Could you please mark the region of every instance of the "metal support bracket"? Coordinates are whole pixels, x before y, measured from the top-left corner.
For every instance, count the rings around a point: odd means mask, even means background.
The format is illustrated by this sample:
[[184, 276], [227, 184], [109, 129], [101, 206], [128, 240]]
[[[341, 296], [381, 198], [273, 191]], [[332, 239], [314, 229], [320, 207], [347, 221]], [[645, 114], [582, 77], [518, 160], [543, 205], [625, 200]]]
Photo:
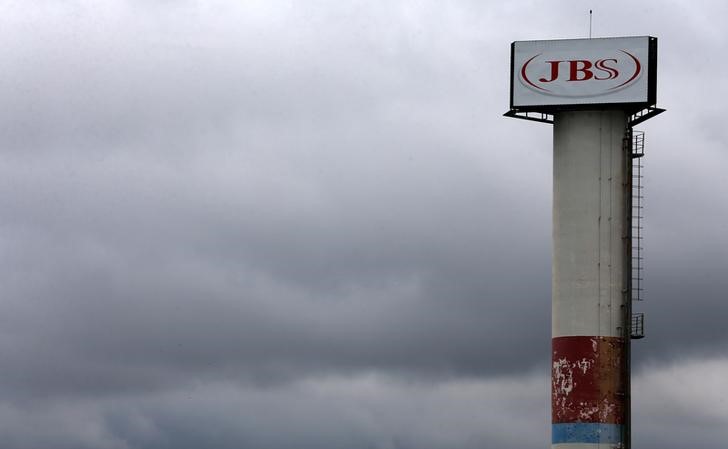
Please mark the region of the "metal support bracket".
[[636, 112], [628, 117], [628, 126], [632, 127], [666, 111], [666, 110], [662, 108], [658, 108], [654, 106], [649, 106], [646, 108]]
[[553, 124], [553, 114], [546, 113], [540, 112], [521, 112], [517, 110], [512, 109], [503, 114], [503, 116], [507, 117], [533, 121], [550, 124]]

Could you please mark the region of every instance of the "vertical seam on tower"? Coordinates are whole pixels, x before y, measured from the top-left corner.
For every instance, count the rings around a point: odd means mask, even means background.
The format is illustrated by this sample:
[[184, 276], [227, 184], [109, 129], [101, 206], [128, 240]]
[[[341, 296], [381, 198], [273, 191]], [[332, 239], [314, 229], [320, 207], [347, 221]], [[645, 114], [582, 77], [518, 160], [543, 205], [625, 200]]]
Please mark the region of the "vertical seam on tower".
[[603, 113], [599, 113], [599, 120], [600, 124], [599, 129], [599, 154], [598, 191], [598, 212], [597, 235], [598, 262], [597, 269], [597, 323], [598, 335], [602, 336], [601, 317], [601, 311], [602, 307], [601, 300], [602, 281], [601, 279], [602, 269], [601, 265], [602, 241], [601, 228], [602, 230], [602, 187], [603, 143], [602, 139], [603, 119]]
[[614, 145], [613, 138], [613, 118], [610, 114], [609, 120], [610, 118], [609, 149], [609, 178], [609, 220], [609, 252], [608, 256], [609, 260], [608, 266], [609, 282], [609, 331], [611, 336], [614, 331], [614, 323], [613, 319], [614, 315], [613, 278], [613, 271], [612, 267], [614, 250], [613, 245], [613, 221], [614, 217], [613, 178], [613, 165]]

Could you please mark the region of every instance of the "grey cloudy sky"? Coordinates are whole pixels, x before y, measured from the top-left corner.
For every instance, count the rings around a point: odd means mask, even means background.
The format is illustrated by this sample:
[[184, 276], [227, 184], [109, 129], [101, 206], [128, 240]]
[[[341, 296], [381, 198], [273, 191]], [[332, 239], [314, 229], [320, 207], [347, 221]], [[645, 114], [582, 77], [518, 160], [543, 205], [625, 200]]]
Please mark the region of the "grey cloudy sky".
[[669, 111], [647, 123], [646, 192], [646, 338], [634, 344], [634, 446], [647, 449], [724, 448], [728, 435], [728, 300], [728, 157], [722, 103], [728, 96], [726, 2], [696, 2], [374, 1], [182, 0], [152, 1], [0, 1], [0, 373], [0, 446], [9, 449], [313, 448], [445, 449], [546, 447], [549, 443], [551, 127], [507, 118], [509, 43], [514, 40], [585, 37], [589, 8], [595, 9], [595, 36], [654, 35], [660, 39], [658, 103]]

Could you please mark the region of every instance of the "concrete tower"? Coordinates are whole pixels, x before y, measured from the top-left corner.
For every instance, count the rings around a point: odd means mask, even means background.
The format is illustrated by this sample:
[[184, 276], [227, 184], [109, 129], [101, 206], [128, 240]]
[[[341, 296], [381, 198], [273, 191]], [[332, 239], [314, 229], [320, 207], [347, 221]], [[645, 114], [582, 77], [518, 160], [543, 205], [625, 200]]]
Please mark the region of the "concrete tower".
[[512, 44], [511, 73], [511, 110], [504, 115], [553, 124], [553, 228], [552, 299], [552, 449], [630, 449], [630, 385], [631, 283], [632, 175], [631, 126], [663, 111], [655, 107], [657, 39], [650, 37], [621, 38], [516, 42]]
[[557, 448], [562, 443], [599, 443], [617, 447], [624, 442], [628, 408], [628, 367], [626, 361], [630, 339], [629, 327], [630, 299], [628, 292], [631, 273], [626, 245], [631, 225], [628, 215], [628, 155], [623, 146], [628, 116], [621, 110], [589, 111], [559, 112], [554, 115], [554, 154], [552, 298], [552, 440]]

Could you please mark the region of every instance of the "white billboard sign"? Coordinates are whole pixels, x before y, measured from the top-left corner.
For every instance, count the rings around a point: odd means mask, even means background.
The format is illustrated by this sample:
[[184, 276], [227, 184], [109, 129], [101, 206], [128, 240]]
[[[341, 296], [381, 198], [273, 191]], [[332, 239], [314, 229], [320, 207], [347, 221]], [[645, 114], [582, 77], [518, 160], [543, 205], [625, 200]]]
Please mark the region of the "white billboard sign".
[[623, 104], [649, 104], [655, 102], [657, 38], [646, 37], [630, 37], [533, 41], [520, 41], [512, 43], [511, 80], [511, 109], [531, 110], [547, 110], [552, 107]]

